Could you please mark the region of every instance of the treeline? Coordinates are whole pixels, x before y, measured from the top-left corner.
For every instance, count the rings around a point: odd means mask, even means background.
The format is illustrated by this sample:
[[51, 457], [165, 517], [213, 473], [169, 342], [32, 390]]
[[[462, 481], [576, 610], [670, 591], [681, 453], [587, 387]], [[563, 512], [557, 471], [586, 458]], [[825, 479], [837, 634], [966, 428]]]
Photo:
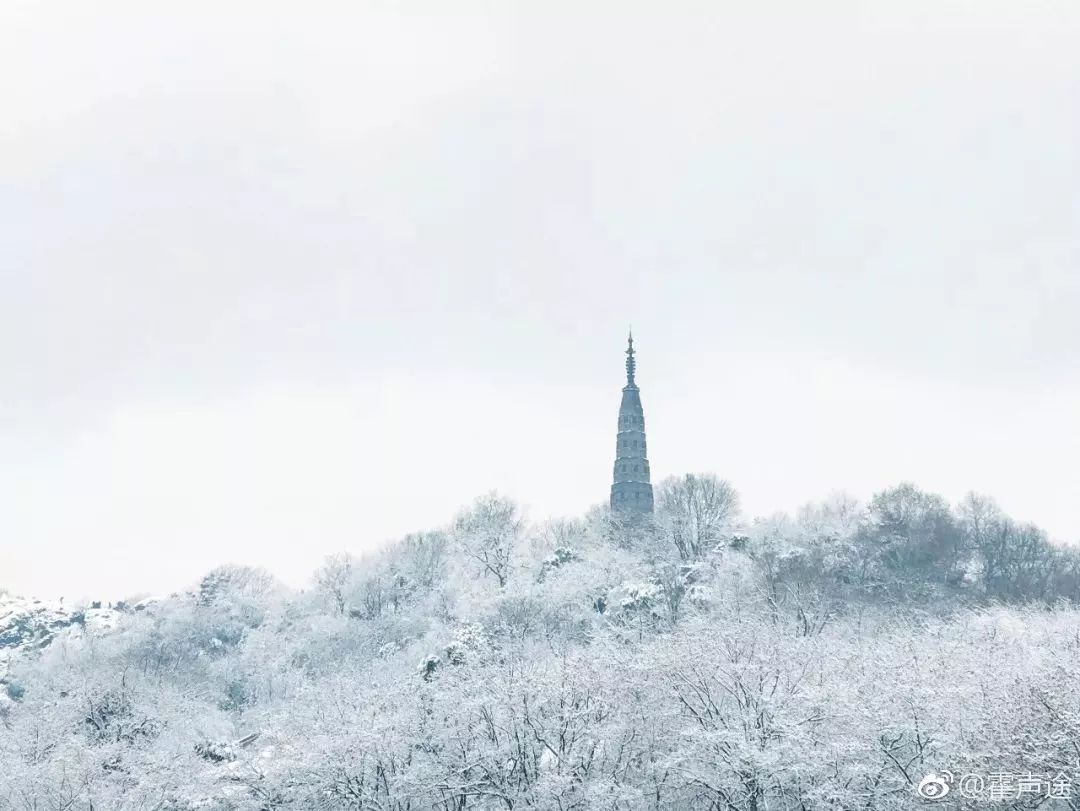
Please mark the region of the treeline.
[[942, 610], [957, 604], [1080, 602], [1080, 549], [1053, 543], [1039, 527], [1014, 521], [990, 498], [972, 493], [956, 505], [906, 482], [878, 493], [865, 505], [842, 493], [796, 512], [744, 521], [737, 492], [730, 482], [706, 473], [667, 478], [656, 487], [656, 514], [623, 518], [600, 506], [581, 519], [554, 521], [530, 528], [515, 502], [493, 493], [477, 499], [445, 529], [412, 535], [361, 562], [346, 555], [332, 556], [316, 574], [314, 582], [336, 612], [369, 621], [397, 611], [417, 593], [435, 594], [450, 562], [464, 577], [458, 589], [501, 592], [512, 581], [543, 581], [552, 571], [573, 569], [588, 548], [595, 564], [598, 548], [625, 555], [603, 578], [593, 565], [589, 605], [596, 614], [608, 614], [616, 601], [622, 609], [631, 603], [658, 623], [677, 624], [687, 599], [702, 598], [709, 569], [721, 558], [744, 561], [752, 573], [750, 582], [778, 616], [793, 616], [807, 633], [852, 604], [932, 606]]
[[878, 493], [864, 506], [843, 493], [803, 508], [794, 515], [778, 514], [747, 523], [740, 520], [739, 497], [730, 483], [710, 474], [690, 474], [665, 480], [657, 488], [655, 517], [622, 521], [601, 511], [607, 537], [642, 554], [653, 565], [652, 579], [666, 603], [675, 605], [692, 587], [702, 563], [721, 554], [741, 554], [753, 562], [767, 600], [778, 612], [789, 607], [807, 631], [851, 603], [934, 605], [940, 608], [959, 603], [1080, 601], [1080, 549], [1053, 543], [1041, 528], [1013, 520], [989, 497], [970, 493], [953, 507], [943, 498], [906, 482]]

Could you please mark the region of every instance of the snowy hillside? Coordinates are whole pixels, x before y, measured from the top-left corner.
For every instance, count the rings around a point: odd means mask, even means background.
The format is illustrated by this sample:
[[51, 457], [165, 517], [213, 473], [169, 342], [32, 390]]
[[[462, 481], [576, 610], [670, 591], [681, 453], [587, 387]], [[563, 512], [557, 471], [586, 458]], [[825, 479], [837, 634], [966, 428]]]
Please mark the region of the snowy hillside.
[[151, 602], [146, 601], [130, 606], [121, 604], [121, 608], [103, 607], [97, 604], [75, 610], [68, 610], [61, 601], [47, 601], [0, 593], [0, 683], [13, 663], [24, 657], [39, 653], [57, 639], [78, 640], [87, 635], [99, 635], [115, 629], [121, 621], [124, 612], [144, 611]]
[[[509, 499], [481, 497], [442, 529], [410, 535], [371, 557], [332, 556], [314, 575], [311, 590], [291, 592], [260, 569], [234, 566], [212, 570], [191, 592], [144, 606], [67, 611], [61, 606], [7, 598], [0, 609], [0, 628], [10, 660], [0, 715], [0, 808], [202, 811], [337, 811], [341, 809], [672, 809], [877, 809], [903, 811], [918, 806], [920, 790], [945, 791], [942, 774], [978, 776], [985, 794], [1015, 809], [1065, 809], [1080, 739], [1080, 569], [1076, 553], [1052, 546], [1036, 528], [1013, 523], [988, 500], [972, 496], [956, 507], [906, 484], [880, 494], [865, 506], [840, 497], [790, 515], [746, 522], [707, 493], [728, 485], [706, 477], [660, 485], [655, 517], [626, 523], [601, 508], [580, 519], [529, 525]], [[1002, 774], [1026, 776], [1022, 794], [1017, 780], [989, 788]]]
[[70, 626], [73, 621], [69, 612], [58, 602], [44, 602], [39, 600], [4, 594], [0, 596], [0, 652], [18, 652], [47, 645], [59, 631]]

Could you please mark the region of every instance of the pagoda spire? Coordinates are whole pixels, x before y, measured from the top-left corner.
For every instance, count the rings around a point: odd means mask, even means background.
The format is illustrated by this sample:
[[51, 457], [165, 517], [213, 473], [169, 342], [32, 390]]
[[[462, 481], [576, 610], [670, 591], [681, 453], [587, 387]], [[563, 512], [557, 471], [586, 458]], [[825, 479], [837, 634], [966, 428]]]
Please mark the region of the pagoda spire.
[[639, 389], [635, 380], [636, 362], [632, 331], [628, 335], [626, 354], [626, 366], [627, 382], [623, 389], [618, 421], [617, 443], [610, 502], [612, 511], [621, 514], [647, 514], [653, 512], [653, 497], [646, 443], [644, 418]]

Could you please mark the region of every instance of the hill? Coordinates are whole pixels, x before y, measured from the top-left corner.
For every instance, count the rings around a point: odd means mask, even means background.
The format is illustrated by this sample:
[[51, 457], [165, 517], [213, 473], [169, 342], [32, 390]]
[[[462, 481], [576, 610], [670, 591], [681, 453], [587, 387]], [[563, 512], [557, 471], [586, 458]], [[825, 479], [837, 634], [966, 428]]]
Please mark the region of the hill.
[[338, 809], [495, 808], [622, 809], [909, 808], [936, 790], [974, 804], [996, 798], [1012, 808], [1066, 808], [1080, 740], [1080, 629], [1073, 553], [1050, 544], [1036, 528], [1016, 525], [985, 499], [971, 497], [956, 508], [907, 484], [884, 492], [863, 507], [842, 496], [792, 515], [742, 522], [731, 486], [710, 476], [692, 476], [661, 484], [653, 518], [623, 523], [601, 508], [580, 519], [529, 525], [512, 502], [493, 494], [480, 498], [443, 528], [409, 536], [364, 559], [335, 555], [314, 576], [310, 590], [292, 592], [258, 569], [236, 566], [214, 570], [189, 592], [141, 606], [75, 612], [9, 597], [0, 606], [0, 630], [11, 659], [0, 706], [0, 807], [143, 809]]

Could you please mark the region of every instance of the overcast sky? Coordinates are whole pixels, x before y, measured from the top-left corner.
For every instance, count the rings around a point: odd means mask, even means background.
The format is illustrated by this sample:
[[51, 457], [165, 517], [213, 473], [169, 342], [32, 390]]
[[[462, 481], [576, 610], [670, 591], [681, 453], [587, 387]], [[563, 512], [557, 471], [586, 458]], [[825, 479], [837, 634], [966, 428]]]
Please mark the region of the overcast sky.
[[1077, 460], [1080, 455], [1080, 6], [1074, 0], [676, 3], [350, 3], [2, 2], [0, 28], [0, 586], [32, 595], [112, 598], [184, 588], [220, 562], [259, 563], [299, 586], [328, 552], [362, 552], [406, 532], [441, 524], [472, 497], [494, 487], [524, 501], [532, 518], [580, 513], [609, 494], [627, 323], [634, 325], [653, 476], [711, 470], [735, 483], [750, 516], [790, 509], [842, 489], [862, 498], [905, 479], [955, 500], [971, 489], [995, 495], [1006, 510], [1067, 542], [1080, 539]]

